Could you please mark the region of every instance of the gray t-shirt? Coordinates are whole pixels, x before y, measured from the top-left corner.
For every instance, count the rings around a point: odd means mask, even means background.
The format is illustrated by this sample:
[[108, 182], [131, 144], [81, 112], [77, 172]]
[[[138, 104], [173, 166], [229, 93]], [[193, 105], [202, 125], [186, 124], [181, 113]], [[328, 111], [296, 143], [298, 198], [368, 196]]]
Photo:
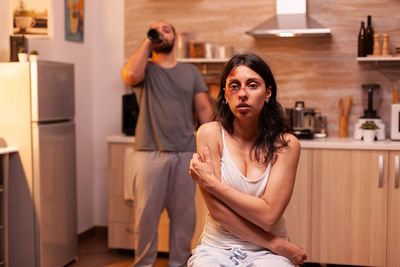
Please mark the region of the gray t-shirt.
[[143, 150], [177, 152], [192, 151], [196, 150], [193, 121], [193, 114], [194, 94], [209, 91], [197, 68], [191, 64], [179, 63], [172, 68], [167, 69], [161, 67], [155, 63], [149, 62], [146, 69], [145, 78], [135, 89], [140, 109], [138, 120], [135, 132], [135, 150]]

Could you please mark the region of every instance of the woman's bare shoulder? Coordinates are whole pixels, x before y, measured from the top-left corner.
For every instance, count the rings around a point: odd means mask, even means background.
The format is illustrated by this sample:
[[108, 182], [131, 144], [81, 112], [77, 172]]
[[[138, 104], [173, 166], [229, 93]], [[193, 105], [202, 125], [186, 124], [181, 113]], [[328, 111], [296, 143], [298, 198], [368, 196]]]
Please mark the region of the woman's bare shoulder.
[[206, 123], [202, 125], [201, 125], [197, 131], [197, 142], [198, 146], [207, 146], [212, 150], [217, 149], [215, 150], [221, 152], [222, 135], [221, 134], [221, 127], [219, 123], [220, 122], [212, 122]]
[[283, 139], [287, 142], [288, 146], [287, 145], [288, 150], [300, 150], [300, 143], [297, 137], [290, 133], [286, 133], [283, 135]]
[[197, 133], [197, 137], [200, 138], [211, 138], [213, 139], [219, 136], [220, 136], [221, 131], [221, 127], [219, 123], [215, 121], [211, 122], [210, 122], [203, 124], [198, 128]]

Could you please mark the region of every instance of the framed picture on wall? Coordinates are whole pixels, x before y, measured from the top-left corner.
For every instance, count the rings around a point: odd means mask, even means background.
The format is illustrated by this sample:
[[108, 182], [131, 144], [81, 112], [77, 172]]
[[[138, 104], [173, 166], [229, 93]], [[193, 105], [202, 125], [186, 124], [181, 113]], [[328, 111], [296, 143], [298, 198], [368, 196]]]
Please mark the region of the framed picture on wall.
[[84, 0], [65, 0], [65, 39], [69, 41], [79, 42], [83, 42], [84, 38]]
[[45, 37], [49, 37], [49, 20], [50, 4], [50, 0], [10, 0], [10, 6], [12, 18], [12, 35], [16, 36], [23, 35], [28, 38], [34, 37], [38, 38]]

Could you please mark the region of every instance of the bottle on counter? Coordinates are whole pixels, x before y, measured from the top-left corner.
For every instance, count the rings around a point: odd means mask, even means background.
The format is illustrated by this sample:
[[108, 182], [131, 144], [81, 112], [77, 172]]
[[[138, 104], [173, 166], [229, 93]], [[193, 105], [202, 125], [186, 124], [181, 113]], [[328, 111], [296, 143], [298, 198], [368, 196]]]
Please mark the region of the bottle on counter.
[[388, 33], [384, 33], [383, 35], [382, 50], [382, 54], [380, 55], [385, 56], [390, 56], [389, 51], [389, 35]]
[[365, 51], [365, 55], [368, 55], [373, 54], [374, 33], [374, 31], [372, 27], [371, 16], [372, 15], [368, 15], [367, 18], [367, 26], [365, 29], [365, 43], [364, 47]]
[[374, 39], [373, 52], [373, 56], [381, 56], [381, 51], [380, 38], [380, 34], [374, 34]]
[[363, 20], [361, 23], [360, 31], [359, 29], [358, 42], [358, 57], [364, 57], [366, 56], [365, 51], [365, 24]]

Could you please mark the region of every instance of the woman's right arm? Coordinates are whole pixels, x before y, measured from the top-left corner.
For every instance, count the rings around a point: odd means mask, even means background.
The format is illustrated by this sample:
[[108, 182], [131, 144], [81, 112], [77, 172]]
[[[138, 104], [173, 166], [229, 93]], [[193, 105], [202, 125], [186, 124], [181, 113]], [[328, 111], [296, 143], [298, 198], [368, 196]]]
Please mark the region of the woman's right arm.
[[[220, 223], [222, 227], [234, 235], [241, 239], [269, 249], [278, 254], [286, 257], [296, 264], [302, 264], [306, 258], [305, 253], [298, 247], [294, 244], [263, 230], [236, 213], [213, 195], [209, 193], [200, 186], [200, 190], [207, 207], [213, 219]], [[203, 151], [206, 146], [212, 164], [208, 171], [214, 172], [215, 177], [220, 180], [221, 178], [220, 168], [221, 154], [221, 131], [220, 127], [217, 123], [213, 122], [201, 126], [198, 130], [197, 135], [197, 142], [199, 155], [195, 155], [192, 161], [190, 170], [192, 177], [199, 174], [196, 169], [192, 164], [200, 156], [203, 160], [205, 157]]]

